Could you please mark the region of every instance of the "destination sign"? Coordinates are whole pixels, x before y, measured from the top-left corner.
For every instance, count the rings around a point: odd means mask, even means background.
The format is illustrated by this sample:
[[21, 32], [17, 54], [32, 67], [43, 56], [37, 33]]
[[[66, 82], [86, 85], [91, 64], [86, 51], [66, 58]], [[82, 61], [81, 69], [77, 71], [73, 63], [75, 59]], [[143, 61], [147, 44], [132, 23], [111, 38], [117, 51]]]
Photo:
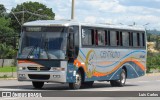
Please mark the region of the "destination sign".
[[41, 31], [41, 27], [26, 27], [26, 31], [31, 32], [40, 32]]

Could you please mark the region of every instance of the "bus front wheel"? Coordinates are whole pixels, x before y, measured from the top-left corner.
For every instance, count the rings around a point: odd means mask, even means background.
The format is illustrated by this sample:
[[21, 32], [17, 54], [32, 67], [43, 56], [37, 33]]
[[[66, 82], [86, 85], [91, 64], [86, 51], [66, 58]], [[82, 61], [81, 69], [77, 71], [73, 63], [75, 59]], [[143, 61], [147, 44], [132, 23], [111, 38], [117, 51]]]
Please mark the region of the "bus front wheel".
[[37, 82], [33, 81], [32, 83], [33, 87], [37, 89], [41, 89], [43, 87], [44, 83], [45, 82]]
[[121, 73], [120, 74], [120, 79], [118, 80], [111, 80], [110, 82], [111, 86], [114, 86], [112, 87], [116, 86], [123, 87], [125, 85], [126, 79], [126, 73], [124, 69], [123, 69]]
[[81, 87], [82, 81], [82, 76], [80, 71], [79, 70], [76, 74], [76, 82], [74, 83], [69, 83], [70, 90], [71, 89], [79, 89]]

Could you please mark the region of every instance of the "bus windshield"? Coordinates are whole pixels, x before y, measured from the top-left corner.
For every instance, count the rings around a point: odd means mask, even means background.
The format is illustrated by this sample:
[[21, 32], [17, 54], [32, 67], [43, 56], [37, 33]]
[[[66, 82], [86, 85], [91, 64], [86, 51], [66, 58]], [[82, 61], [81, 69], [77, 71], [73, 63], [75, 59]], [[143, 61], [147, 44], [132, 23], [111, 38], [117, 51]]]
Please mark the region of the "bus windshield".
[[19, 53], [18, 58], [27, 59], [65, 59], [67, 43], [67, 34], [64, 27], [53, 27], [45, 28], [43, 27], [42, 29], [37, 31], [34, 29], [30, 29], [29, 31], [25, 31], [23, 32], [21, 48]]

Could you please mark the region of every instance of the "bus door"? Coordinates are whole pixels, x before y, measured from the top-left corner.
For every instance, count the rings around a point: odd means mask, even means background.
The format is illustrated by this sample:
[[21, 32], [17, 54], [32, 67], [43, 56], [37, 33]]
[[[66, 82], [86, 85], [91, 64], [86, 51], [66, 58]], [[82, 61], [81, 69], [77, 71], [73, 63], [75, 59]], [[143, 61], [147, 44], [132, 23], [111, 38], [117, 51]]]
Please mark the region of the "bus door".
[[67, 52], [68, 50], [68, 55], [69, 63], [73, 63], [75, 57], [75, 53], [74, 40], [74, 32], [73, 27], [69, 27], [68, 38], [68, 48]]

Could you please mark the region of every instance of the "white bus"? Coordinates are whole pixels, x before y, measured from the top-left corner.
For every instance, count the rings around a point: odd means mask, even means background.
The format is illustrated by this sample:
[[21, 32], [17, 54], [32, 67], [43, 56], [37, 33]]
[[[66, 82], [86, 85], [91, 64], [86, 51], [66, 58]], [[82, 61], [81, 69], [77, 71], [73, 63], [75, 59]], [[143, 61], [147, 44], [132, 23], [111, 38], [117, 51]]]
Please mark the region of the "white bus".
[[17, 60], [18, 66], [18, 81], [31, 81], [34, 88], [42, 88], [45, 82], [49, 82], [68, 83], [71, 89], [78, 89], [83, 86], [87, 86], [89, 87], [93, 85], [94, 81], [110, 81], [111, 86], [124, 86], [127, 79], [136, 78], [145, 75], [146, 67], [146, 45], [146, 33], [144, 28], [140, 27], [119, 25], [92, 24], [86, 23], [81, 23], [76, 21], [68, 20], [43, 20], [39, 21], [28, 22], [23, 25], [23, 31], [21, 35], [20, 44]]

